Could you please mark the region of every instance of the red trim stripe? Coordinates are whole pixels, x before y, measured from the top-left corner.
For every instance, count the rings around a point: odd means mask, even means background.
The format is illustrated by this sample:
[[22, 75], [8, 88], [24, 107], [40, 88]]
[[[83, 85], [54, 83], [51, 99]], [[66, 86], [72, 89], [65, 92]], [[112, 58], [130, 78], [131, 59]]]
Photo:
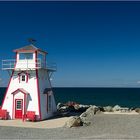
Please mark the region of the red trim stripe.
[[[39, 115], [39, 119], [42, 120], [41, 107], [40, 100], [40, 96], [39, 83], [38, 70], [36, 69], [36, 80], [37, 84], [36, 82], [37, 86], [38, 98], [38, 103]], [[35, 59], [36, 63], [36, 67], [37, 67], [37, 52], [36, 50], [35, 55], [36, 61]]]

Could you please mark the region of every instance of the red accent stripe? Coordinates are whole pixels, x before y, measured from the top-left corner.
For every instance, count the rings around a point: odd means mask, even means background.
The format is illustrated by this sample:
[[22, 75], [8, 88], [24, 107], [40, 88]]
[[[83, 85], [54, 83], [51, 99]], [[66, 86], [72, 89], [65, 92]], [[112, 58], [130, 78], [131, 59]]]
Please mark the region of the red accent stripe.
[[[40, 120], [42, 120], [41, 110], [40, 101], [40, 96], [39, 83], [38, 70], [36, 69], [36, 77], [37, 81], [36, 79], [37, 84], [36, 82], [37, 86], [38, 98], [38, 102], [39, 116]], [[36, 67], [37, 67], [37, 52], [36, 50], [35, 55], [36, 61], [35, 59], [36, 63]]]

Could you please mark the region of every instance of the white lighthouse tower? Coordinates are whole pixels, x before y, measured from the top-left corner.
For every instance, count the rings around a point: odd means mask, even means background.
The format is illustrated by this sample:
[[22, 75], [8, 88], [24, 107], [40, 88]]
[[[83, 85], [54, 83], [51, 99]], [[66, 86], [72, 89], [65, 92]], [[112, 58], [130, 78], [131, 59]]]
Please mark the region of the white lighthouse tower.
[[55, 70], [56, 70], [56, 66], [54, 64], [50, 66], [46, 63], [46, 54], [48, 53], [36, 47], [32, 44], [15, 50], [14, 51], [16, 54], [16, 60], [2, 60], [2, 69], [5, 70], [11, 71], [11, 75], [10, 79], [4, 99], [2, 105], [2, 109], [6, 109], [9, 115], [8, 118], [11, 119], [22, 119], [24, 115], [25, 115], [27, 111], [34, 111], [36, 116], [36, 120], [43, 120], [52, 116], [55, 111], [56, 113], [56, 106], [54, 97], [51, 86], [50, 77]]

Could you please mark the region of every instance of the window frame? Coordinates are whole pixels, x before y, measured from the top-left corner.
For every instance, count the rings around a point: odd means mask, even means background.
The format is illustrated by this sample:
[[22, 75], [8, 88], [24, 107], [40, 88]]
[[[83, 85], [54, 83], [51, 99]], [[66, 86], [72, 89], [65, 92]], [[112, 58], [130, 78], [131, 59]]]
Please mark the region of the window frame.
[[21, 81], [24, 82], [26, 81], [26, 76], [27, 75], [23, 74], [21, 76]]
[[[19, 60], [33, 60], [33, 53], [30, 52], [26, 52], [26, 53], [25, 52], [21, 52], [19, 53]], [[30, 56], [31, 58], [28, 58], [28, 56], [26, 56], [27, 53], [28, 55], [31, 54], [31, 56]], [[24, 58], [21, 58], [21, 55], [23, 55], [22, 57]], [[23, 54], [24, 54], [24, 55]]]

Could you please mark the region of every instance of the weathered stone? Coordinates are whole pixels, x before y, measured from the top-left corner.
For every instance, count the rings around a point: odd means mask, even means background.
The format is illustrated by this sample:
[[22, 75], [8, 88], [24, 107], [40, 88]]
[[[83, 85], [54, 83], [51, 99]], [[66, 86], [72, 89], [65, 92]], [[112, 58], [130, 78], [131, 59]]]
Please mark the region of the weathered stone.
[[75, 111], [82, 112], [86, 111], [89, 107], [89, 105], [85, 105], [78, 104], [74, 105]]
[[140, 108], [135, 108], [135, 112], [140, 113]]
[[103, 112], [104, 111], [97, 110], [95, 114], [102, 114]]
[[112, 106], [105, 106], [107, 107], [103, 107], [105, 112], [113, 112], [113, 110]]
[[68, 106], [67, 110], [71, 112], [74, 112], [75, 110], [74, 106]]
[[112, 110], [115, 111], [120, 111], [121, 109], [122, 108], [118, 105], [115, 105]]
[[58, 103], [57, 106], [58, 111], [61, 107], [66, 106], [62, 103]]
[[63, 107], [59, 108], [59, 111], [68, 111], [68, 106], [61, 106]]
[[121, 107], [120, 110], [122, 112], [130, 112], [131, 110], [129, 108], [125, 107]]
[[[96, 113], [98, 111], [100, 111], [98, 107], [96, 106], [92, 106], [90, 107], [84, 112], [80, 115], [80, 119], [81, 118], [83, 122], [91, 119], [92, 117], [93, 119], [93, 117]], [[98, 112], [98, 113], [99, 113], [100, 112]]]
[[98, 107], [101, 112], [105, 112], [104, 107], [98, 106]]
[[80, 117], [78, 116], [74, 116], [72, 117], [66, 122], [64, 126], [67, 127], [71, 128], [69, 127], [76, 127], [84, 125], [83, 124], [83, 123]]
[[91, 122], [89, 121], [84, 121], [83, 124], [83, 126], [87, 126], [91, 125]]

